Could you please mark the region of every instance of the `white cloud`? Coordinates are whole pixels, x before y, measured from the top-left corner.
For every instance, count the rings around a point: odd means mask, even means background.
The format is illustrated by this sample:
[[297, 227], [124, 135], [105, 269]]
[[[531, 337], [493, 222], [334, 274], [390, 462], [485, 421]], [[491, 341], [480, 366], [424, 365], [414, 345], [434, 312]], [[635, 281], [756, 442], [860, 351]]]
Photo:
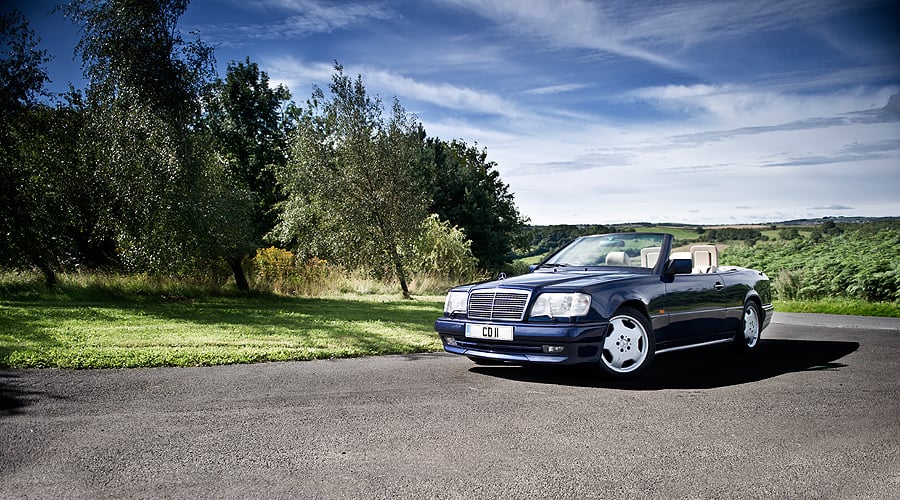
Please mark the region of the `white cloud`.
[[[368, 92], [381, 95], [383, 100], [397, 95], [404, 106], [408, 106], [410, 99], [425, 102], [445, 109], [476, 113], [499, 115], [511, 118], [522, 117], [517, 104], [493, 93], [444, 83], [423, 82], [385, 70], [361, 67], [344, 67], [344, 73], [348, 75], [361, 75]], [[291, 89], [298, 88], [314, 83], [320, 86], [327, 85], [334, 71], [333, 65], [321, 63], [308, 63], [289, 56], [269, 59], [265, 62], [273, 82], [284, 83]]]
[[524, 94], [537, 95], [549, 95], [570, 92], [581, 90], [589, 87], [585, 84], [559, 84], [557, 85], [552, 85], [534, 88], [525, 91]]
[[239, 46], [251, 40], [292, 39], [302, 38], [315, 34], [328, 33], [373, 21], [384, 21], [392, 18], [396, 15], [386, 4], [366, 2], [348, 2], [336, 4], [314, 0], [263, 0], [252, 2], [236, 2], [235, 5], [243, 9], [270, 11], [274, 13], [271, 19], [263, 23], [238, 23], [227, 25], [200, 25], [190, 28], [200, 31], [205, 37], [214, 41], [221, 41], [230, 46]]
[[[673, 111], [681, 120], [606, 123], [589, 114], [565, 114], [536, 109], [523, 109], [513, 98], [442, 82], [425, 82], [380, 68], [346, 67], [346, 74], [361, 73], [368, 90], [383, 97], [397, 95], [406, 108], [419, 113], [429, 135], [449, 139], [459, 138], [488, 149], [488, 159], [497, 162], [504, 182], [509, 183], [520, 209], [536, 223], [609, 223], [631, 221], [683, 221], [699, 223], [760, 222], [824, 215], [834, 211], [844, 215], [891, 215], [889, 206], [897, 210], [896, 185], [900, 185], [900, 123], [897, 116], [879, 112], [897, 87], [851, 88], [822, 95], [783, 93], [774, 88], [727, 85], [669, 85], [639, 89], [624, 95], [625, 100]], [[331, 65], [284, 58], [270, 61], [272, 80], [287, 82], [291, 88], [304, 81], [326, 85], [333, 71]]]
[[321, 87], [329, 82], [334, 71], [333, 64], [319, 63], [307, 63], [290, 56], [282, 56], [270, 58], [263, 58], [259, 64], [268, 74], [273, 85], [282, 84], [290, 89], [295, 101], [303, 102], [310, 92], [314, 84]]
[[800, 25], [807, 26], [818, 20], [828, 18], [875, 2], [864, 0], [852, 3], [841, 0], [757, 0], [750, 2], [738, 0], [712, 2], [702, 1], [656, 2], [637, 6], [632, 2], [616, 3], [617, 9], [609, 9], [615, 19], [628, 25], [629, 38], [634, 41], [659, 46], [682, 46], [731, 38]]
[[506, 30], [558, 48], [577, 48], [590, 49], [644, 61], [657, 66], [673, 69], [686, 69], [687, 65], [678, 55], [684, 48], [699, 43], [708, 44], [744, 35], [808, 24], [878, 1], [846, 2], [842, 0], [759, 0], [751, 2], [740, 0], [721, 2], [691, 1], [673, 2], [659, 1], [637, 2], [633, 1], [533, 0], [525, 4], [517, 0], [439, 0], [445, 3], [470, 10], [492, 21]]
[[[843, 215], [896, 215], [898, 208], [896, 189], [900, 182], [900, 120], [858, 120], [854, 105], [869, 109], [868, 102], [882, 98], [886, 88], [866, 93], [817, 97], [825, 104], [805, 96], [778, 95], [755, 101], [766, 104], [743, 116], [729, 111], [726, 122], [740, 126], [735, 129], [717, 129], [715, 120], [686, 123], [640, 124], [624, 128], [598, 125], [551, 123], [542, 135], [514, 135], [515, 139], [501, 144], [486, 142], [490, 159], [498, 162], [503, 179], [510, 184], [520, 208], [537, 223], [608, 223], [632, 221], [686, 221], [699, 223], [762, 222], [822, 215], [834, 210]], [[692, 99], [717, 93], [720, 89], [671, 89], [658, 95]], [[798, 122], [776, 122], [782, 115], [781, 106], [794, 111], [789, 116], [804, 116], [816, 112], [831, 113]], [[753, 126], [755, 120], [767, 121], [772, 126]], [[736, 216], [735, 206], [746, 207]]]
[[623, 95], [626, 100], [640, 100], [667, 111], [680, 111], [694, 117], [700, 116], [705, 123], [721, 127], [747, 127], [776, 124], [795, 124], [802, 120], [820, 117], [837, 117], [843, 114], [882, 107], [887, 103], [891, 95], [900, 91], [900, 87], [889, 86], [873, 90], [868, 88], [856, 87], [826, 94], [787, 94], [763, 87], [755, 87], [723, 85], [668, 85], [633, 90]]
[[422, 82], [387, 71], [379, 70], [363, 72], [365, 81], [390, 91], [395, 95], [427, 102], [444, 108], [464, 111], [468, 113], [486, 113], [512, 117], [521, 116], [521, 112], [517, 110], [517, 105], [494, 93], [443, 83], [430, 83]]
[[[508, 37], [487, 46], [489, 78], [455, 78], [465, 73], [466, 53], [475, 42], [461, 34], [444, 50], [434, 46], [420, 47], [414, 61], [346, 64], [346, 74], [362, 74], [368, 91], [385, 99], [396, 96], [406, 108], [418, 114], [430, 136], [461, 139], [488, 149], [488, 159], [497, 162], [504, 182], [509, 183], [520, 209], [536, 223], [592, 223], [636, 221], [683, 221], [700, 223], [761, 222], [822, 215], [892, 215], [900, 208], [894, 189], [900, 182], [900, 121], [876, 113], [900, 87], [864, 83], [893, 80], [897, 70], [886, 66], [759, 76], [756, 82], [713, 82], [648, 86], [616, 94], [604, 93], [602, 82], [587, 84], [543, 75], [504, 95], [496, 75], [535, 70], [517, 67], [500, 57], [517, 43]], [[517, 37], [527, 36], [556, 50], [571, 47], [610, 52], [669, 68], [680, 64], [671, 54], [673, 44], [715, 43], [715, 39], [798, 24], [809, 2], [761, 2], [756, 9], [737, 4], [687, 2], [656, 5], [654, 9], [577, 1], [528, 3], [446, 0], [482, 15]], [[313, 82], [325, 87], [333, 71], [331, 65], [284, 57], [271, 60], [269, 75], [296, 90]], [[633, 121], [603, 114], [606, 109], [635, 109], [647, 115]], [[555, 102], [542, 109], [526, 106], [564, 93], [576, 106]], [[828, 15], [845, 4], [823, 3], [813, 17]], [[425, 70], [416, 66], [425, 53], [436, 54]], [[483, 89], [464, 83], [485, 80]], [[594, 99], [583, 90], [598, 86]], [[454, 68], [442, 74], [440, 64], [450, 64]], [[671, 20], [684, 16], [681, 26]]]
[[494, 22], [506, 30], [532, 38], [538, 42], [545, 41], [556, 48], [586, 48], [641, 60], [663, 67], [677, 68], [682, 65], [673, 59], [665, 57], [632, 43], [627, 26], [623, 26], [618, 19], [608, 17], [601, 4], [582, 0], [566, 0], [532, 1], [525, 4], [516, 0], [503, 0], [488, 2], [480, 0], [444, 0], [449, 4], [469, 9]]

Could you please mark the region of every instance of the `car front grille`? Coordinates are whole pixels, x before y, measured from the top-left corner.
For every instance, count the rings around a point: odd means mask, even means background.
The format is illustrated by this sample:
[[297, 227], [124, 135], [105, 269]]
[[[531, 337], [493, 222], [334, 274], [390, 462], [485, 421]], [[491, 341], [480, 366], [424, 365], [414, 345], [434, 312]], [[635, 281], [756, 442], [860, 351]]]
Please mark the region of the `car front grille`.
[[523, 321], [530, 296], [530, 292], [525, 290], [505, 289], [496, 288], [485, 290], [475, 290], [470, 293], [468, 307], [468, 318], [475, 319], [510, 321]]

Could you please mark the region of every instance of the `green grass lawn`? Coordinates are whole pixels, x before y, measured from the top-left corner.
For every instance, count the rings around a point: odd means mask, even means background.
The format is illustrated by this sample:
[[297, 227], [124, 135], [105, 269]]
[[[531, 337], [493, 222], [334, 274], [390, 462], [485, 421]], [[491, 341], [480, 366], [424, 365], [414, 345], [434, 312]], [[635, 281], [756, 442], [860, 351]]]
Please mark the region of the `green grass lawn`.
[[0, 366], [20, 368], [43, 367], [76, 368], [99, 368], [153, 366], [184, 366], [313, 359], [437, 351], [442, 347], [432, 324], [442, 311], [442, 298], [426, 298], [413, 301], [339, 298], [314, 299], [271, 296], [180, 298], [176, 299], [128, 297], [96, 298], [89, 300], [72, 299], [65, 296], [0, 298]]

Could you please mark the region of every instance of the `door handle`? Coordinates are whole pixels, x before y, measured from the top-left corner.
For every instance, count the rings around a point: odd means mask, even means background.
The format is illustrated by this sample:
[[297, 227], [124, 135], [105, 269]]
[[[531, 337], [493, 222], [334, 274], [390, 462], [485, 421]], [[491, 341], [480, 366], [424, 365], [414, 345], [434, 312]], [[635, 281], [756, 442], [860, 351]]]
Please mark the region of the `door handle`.
[[716, 282], [714, 286], [714, 287], [716, 290], [720, 290], [724, 289], [725, 285], [721, 282]]

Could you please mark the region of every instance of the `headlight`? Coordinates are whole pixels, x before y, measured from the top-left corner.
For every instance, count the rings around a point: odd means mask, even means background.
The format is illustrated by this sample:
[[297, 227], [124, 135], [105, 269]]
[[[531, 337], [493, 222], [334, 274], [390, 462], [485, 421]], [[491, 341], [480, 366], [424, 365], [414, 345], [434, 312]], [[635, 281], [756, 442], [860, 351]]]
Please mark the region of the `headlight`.
[[450, 291], [445, 299], [444, 312], [449, 314], [456, 313], [467, 313], [468, 292], [462, 291]]
[[589, 295], [580, 293], [544, 293], [539, 295], [532, 308], [530, 317], [534, 317], [547, 316], [552, 318], [557, 317], [571, 317], [584, 316], [589, 312], [591, 300]]

